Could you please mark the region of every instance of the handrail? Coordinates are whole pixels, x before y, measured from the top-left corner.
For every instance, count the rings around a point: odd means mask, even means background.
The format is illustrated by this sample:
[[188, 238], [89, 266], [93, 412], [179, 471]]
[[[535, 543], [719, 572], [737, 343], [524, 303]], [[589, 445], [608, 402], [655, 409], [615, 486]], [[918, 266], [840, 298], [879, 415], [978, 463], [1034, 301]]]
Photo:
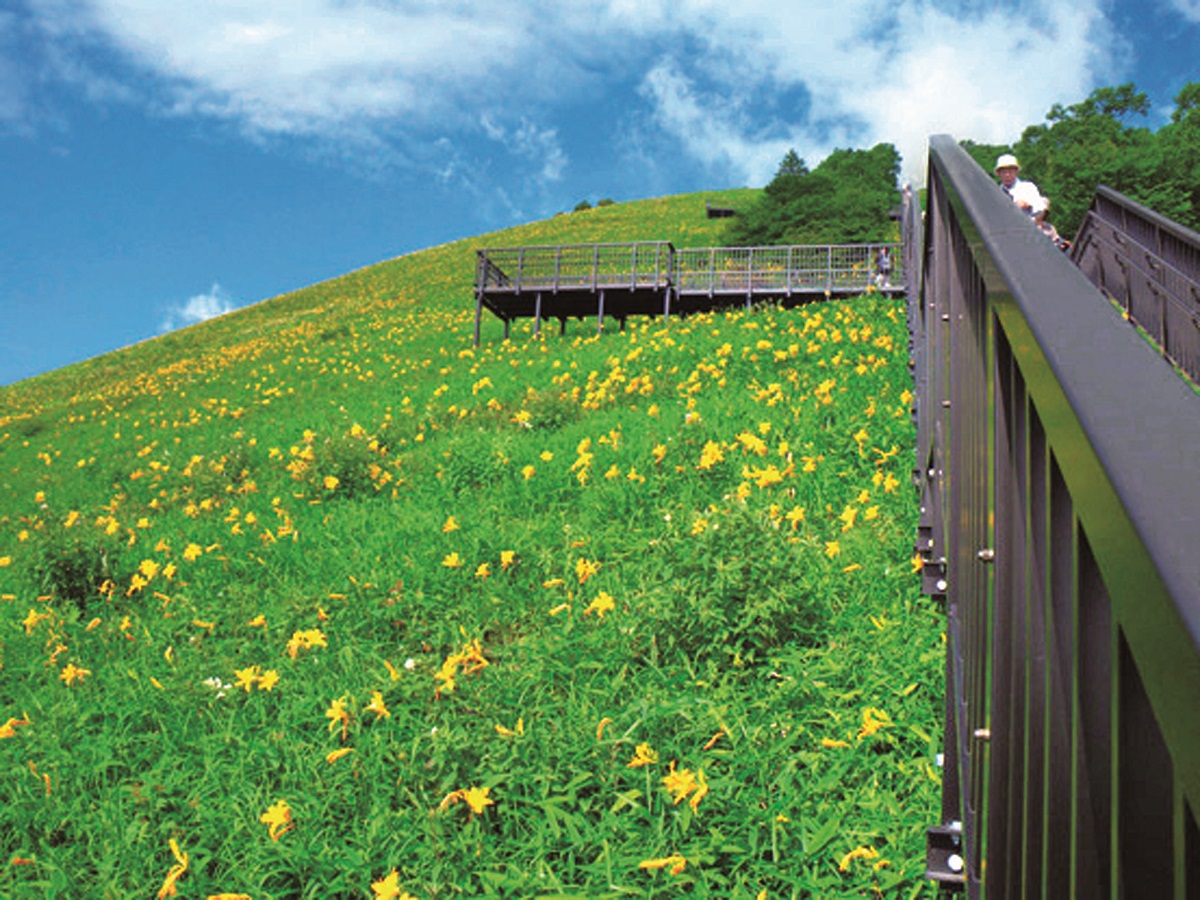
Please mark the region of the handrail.
[[1072, 257], [1093, 283], [1116, 301], [1135, 324], [1140, 325], [1168, 359], [1195, 381], [1200, 383], [1200, 235], [1106, 186], [1099, 186], [1072, 247]]
[[945, 602], [947, 618], [947, 698], [942, 822], [929, 832], [928, 875], [978, 897], [1191, 897], [1200, 894], [1200, 568], [1200, 398], [1128, 327], [1075, 266], [1034, 228], [951, 137], [935, 136], [930, 143], [927, 211], [922, 225], [910, 199], [905, 240], [918, 408], [917, 473], [921, 496], [919, 543], [927, 592]]
[[886, 249], [891, 261], [889, 288], [904, 281], [904, 264], [898, 243], [880, 243], [675, 249], [671, 243], [655, 242], [533, 246], [479, 249], [476, 282], [476, 292], [496, 288], [518, 292], [539, 289], [554, 291], [564, 288], [597, 289], [601, 287], [676, 287], [680, 293], [783, 293], [865, 290], [876, 282], [879, 252]]

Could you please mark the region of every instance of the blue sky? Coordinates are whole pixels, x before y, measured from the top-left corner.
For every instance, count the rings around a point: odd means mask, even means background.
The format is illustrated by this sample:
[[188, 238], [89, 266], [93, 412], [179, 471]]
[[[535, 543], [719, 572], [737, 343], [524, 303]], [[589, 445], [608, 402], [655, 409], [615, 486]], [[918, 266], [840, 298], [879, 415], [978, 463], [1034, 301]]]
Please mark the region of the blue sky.
[[582, 199], [626, 200], [694, 190], [766, 183], [789, 146], [813, 165], [832, 149], [891, 141], [903, 153], [906, 177], [920, 181], [926, 137], [938, 131], [989, 142], [1012, 141], [1056, 102], [1077, 103], [1095, 87], [1133, 81], [1152, 96], [1151, 128], [1165, 120], [1179, 87], [1200, 77], [1200, 0], [1007, 0], [843, 0], [836, 4], [755, 0], [533, 0], [422, 0], [0, 0], [0, 386], [407, 252], [568, 210]]

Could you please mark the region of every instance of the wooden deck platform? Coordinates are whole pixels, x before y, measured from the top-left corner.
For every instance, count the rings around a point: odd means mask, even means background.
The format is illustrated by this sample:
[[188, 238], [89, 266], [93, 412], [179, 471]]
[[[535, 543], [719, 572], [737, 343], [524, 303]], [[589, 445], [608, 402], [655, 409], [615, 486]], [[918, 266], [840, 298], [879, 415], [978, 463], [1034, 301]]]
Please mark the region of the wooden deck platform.
[[[564, 330], [567, 319], [597, 317], [597, 331], [603, 330], [605, 317], [615, 317], [623, 324], [627, 316], [687, 314], [761, 302], [799, 303], [834, 297], [857, 296], [873, 288], [889, 293], [902, 291], [903, 277], [899, 244], [871, 244], [675, 249], [668, 241], [481, 249], [477, 251], [475, 343], [479, 343], [482, 314], [485, 309], [503, 321], [507, 339], [512, 320], [533, 317], [536, 335], [544, 319], [558, 319]], [[885, 249], [891, 260], [890, 278], [877, 284], [879, 254]]]

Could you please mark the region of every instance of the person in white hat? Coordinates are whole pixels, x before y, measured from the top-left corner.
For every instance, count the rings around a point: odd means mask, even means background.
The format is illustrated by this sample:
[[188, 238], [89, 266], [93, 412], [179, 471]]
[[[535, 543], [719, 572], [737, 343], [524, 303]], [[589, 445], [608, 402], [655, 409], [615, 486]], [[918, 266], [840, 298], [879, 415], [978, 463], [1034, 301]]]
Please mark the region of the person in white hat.
[[1024, 211], [1032, 218], [1039, 221], [1049, 205], [1033, 182], [1018, 178], [1020, 166], [1016, 157], [1011, 154], [1001, 154], [996, 161], [995, 172], [1000, 179], [1000, 186], [1016, 205]]

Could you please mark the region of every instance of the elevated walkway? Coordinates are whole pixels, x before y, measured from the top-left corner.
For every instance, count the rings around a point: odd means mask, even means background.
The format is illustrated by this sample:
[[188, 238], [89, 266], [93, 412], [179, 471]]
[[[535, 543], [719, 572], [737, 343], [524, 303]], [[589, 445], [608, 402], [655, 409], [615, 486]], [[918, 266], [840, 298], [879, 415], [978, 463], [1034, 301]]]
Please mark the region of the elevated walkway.
[[[904, 278], [899, 244], [823, 245], [679, 249], [666, 241], [481, 249], [477, 251], [475, 341], [478, 345], [482, 313], [486, 309], [504, 322], [506, 339], [512, 320], [533, 317], [535, 335], [544, 319], [558, 319], [564, 328], [567, 319], [597, 316], [597, 329], [602, 331], [606, 315], [623, 323], [628, 316], [686, 314], [768, 301], [794, 304], [833, 297], [858, 296], [872, 289], [890, 293], [903, 291]], [[881, 250], [891, 259], [890, 277], [876, 285]]]

